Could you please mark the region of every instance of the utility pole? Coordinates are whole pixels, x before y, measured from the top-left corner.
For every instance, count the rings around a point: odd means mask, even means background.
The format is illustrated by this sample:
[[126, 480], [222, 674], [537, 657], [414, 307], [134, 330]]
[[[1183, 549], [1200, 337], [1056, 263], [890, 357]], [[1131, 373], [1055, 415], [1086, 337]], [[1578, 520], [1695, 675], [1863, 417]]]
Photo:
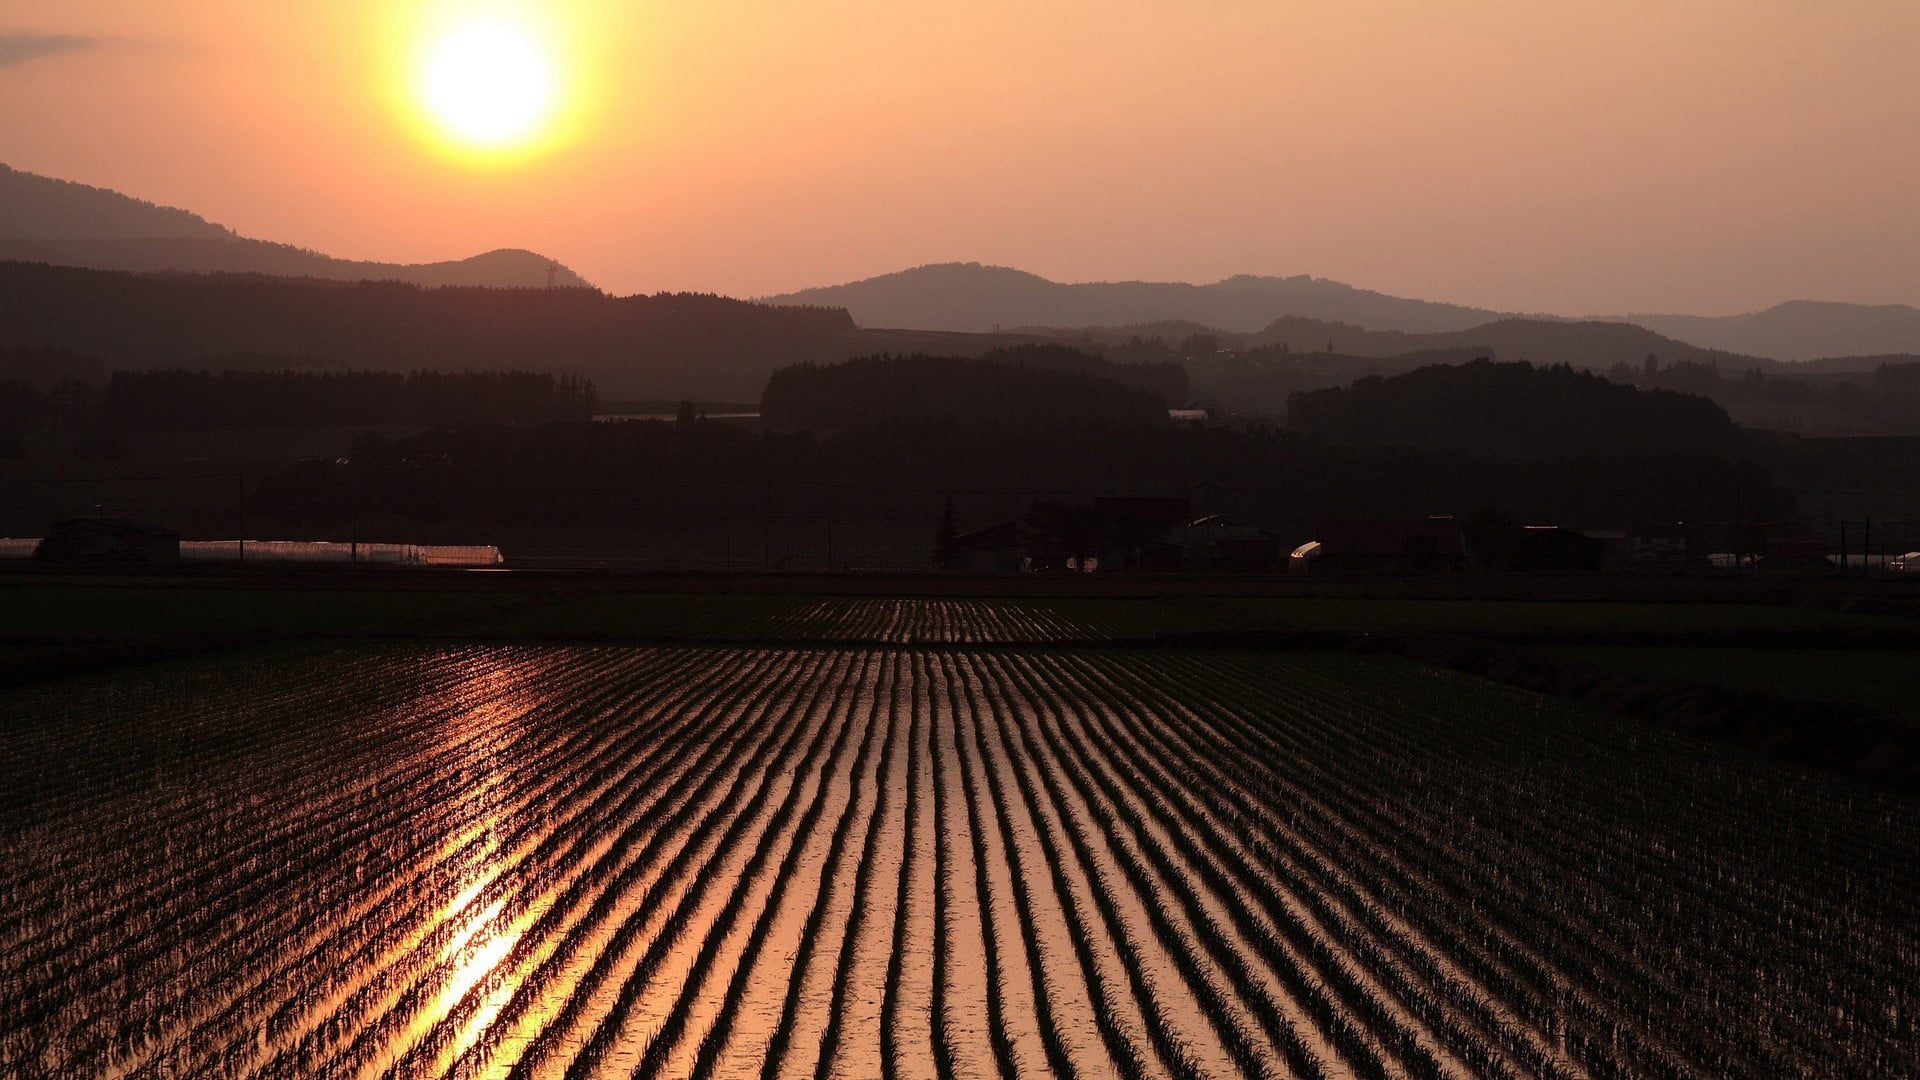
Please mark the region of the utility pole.
[[238, 527], [238, 561], [244, 567], [245, 557], [245, 506], [244, 473], [236, 474], [236, 484]]

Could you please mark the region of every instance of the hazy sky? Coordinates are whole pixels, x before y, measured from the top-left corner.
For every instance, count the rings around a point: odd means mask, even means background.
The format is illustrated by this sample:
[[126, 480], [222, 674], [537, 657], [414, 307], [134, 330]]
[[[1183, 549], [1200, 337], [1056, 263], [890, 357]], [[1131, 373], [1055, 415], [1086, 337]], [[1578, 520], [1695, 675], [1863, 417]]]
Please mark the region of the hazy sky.
[[[547, 252], [611, 291], [699, 290], [756, 296], [950, 259], [1014, 265], [1060, 280], [1214, 280], [1234, 273], [1313, 274], [1399, 294], [1535, 312], [1742, 311], [1797, 297], [1920, 304], [1920, 0], [781, 0], [608, 0], [368, 2], [341, 0], [3, 0], [0, 4], [0, 162], [191, 209], [243, 233], [352, 257], [424, 262], [513, 245]], [[520, 24], [554, 57], [559, 107], [545, 146], [502, 162], [453, 153], [422, 119], [412, 86], [435, 40], [472, 16]]]

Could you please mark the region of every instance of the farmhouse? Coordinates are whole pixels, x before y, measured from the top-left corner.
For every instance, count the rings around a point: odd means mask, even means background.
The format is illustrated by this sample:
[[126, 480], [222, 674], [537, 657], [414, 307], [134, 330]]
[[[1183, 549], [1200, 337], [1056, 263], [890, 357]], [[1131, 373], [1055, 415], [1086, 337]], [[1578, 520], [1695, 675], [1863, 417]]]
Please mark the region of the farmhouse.
[[971, 572], [1015, 572], [1021, 569], [1021, 540], [1018, 522], [1010, 521], [959, 535], [954, 539], [952, 558], [948, 565], [952, 569]]
[[1602, 540], [1567, 527], [1547, 525], [1525, 526], [1515, 542], [1511, 563], [1513, 569], [1521, 571], [1563, 573], [1584, 573], [1601, 571], [1605, 558], [1605, 546]]
[[1323, 523], [1318, 538], [1319, 546], [1310, 559], [1316, 573], [1356, 574], [1463, 572], [1469, 565], [1463, 525], [1450, 515], [1410, 522], [1368, 521], [1339, 521]]
[[1279, 554], [1278, 540], [1275, 536], [1255, 526], [1240, 524], [1222, 515], [1210, 515], [1193, 521], [1175, 531], [1175, 538], [1184, 550], [1184, 564], [1189, 569], [1208, 571], [1263, 572], [1273, 569]]
[[173, 563], [179, 561], [180, 534], [118, 518], [82, 517], [55, 523], [34, 550], [34, 559], [45, 561], [100, 563]]

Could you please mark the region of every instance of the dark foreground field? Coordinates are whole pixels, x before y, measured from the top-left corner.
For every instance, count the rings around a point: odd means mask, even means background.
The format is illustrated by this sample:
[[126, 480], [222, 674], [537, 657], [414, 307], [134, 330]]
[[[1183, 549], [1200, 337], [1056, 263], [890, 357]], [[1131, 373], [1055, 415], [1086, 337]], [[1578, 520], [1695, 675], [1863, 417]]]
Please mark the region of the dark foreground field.
[[[1757, 635], [1776, 652], [1778, 704], [1821, 697], [1815, 640], [1876, 642], [1839, 670], [1853, 684], [1910, 658], [1903, 618], [1773, 605], [1420, 607], [1344, 596], [1284, 602], [1188, 597], [917, 598], [657, 593], [338, 593], [36, 582], [12, 594], [40, 628], [9, 622], [0, 734], [0, 1068], [9, 1075], [1659, 1076], [1896, 1075], [1920, 1058], [1919, 802], [1842, 776], [1437, 665], [1420, 652], [1352, 649], [1350, 635], [1444, 622], [1448, 641], [1544, 635], [1575, 664], [1658, 667], [1641, 635]], [[1851, 706], [1899, 724], [1898, 696], [1879, 688]], [[105, 611], [148, 613], [156, 622], [102, 626]], [[62, 675], [50, 656], [101, 649]], [[1724, 643], [1701, 670], [1725, 672]]]

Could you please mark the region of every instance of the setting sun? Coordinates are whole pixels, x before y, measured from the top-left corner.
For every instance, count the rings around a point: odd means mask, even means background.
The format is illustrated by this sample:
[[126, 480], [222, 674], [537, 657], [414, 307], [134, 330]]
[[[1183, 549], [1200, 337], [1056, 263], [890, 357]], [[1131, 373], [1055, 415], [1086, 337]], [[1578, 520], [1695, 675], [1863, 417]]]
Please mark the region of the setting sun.
[[465, 146], [492, 150], [516, 148], [537, 138], [553, 112], [555, 93], [554, 69], [547, 55], [531, 35], [512, 24], [501, 22], [476, 22], [458, 28], [432, 46], [424, 64], [420, 86], [421, 99], [443, 136]]

